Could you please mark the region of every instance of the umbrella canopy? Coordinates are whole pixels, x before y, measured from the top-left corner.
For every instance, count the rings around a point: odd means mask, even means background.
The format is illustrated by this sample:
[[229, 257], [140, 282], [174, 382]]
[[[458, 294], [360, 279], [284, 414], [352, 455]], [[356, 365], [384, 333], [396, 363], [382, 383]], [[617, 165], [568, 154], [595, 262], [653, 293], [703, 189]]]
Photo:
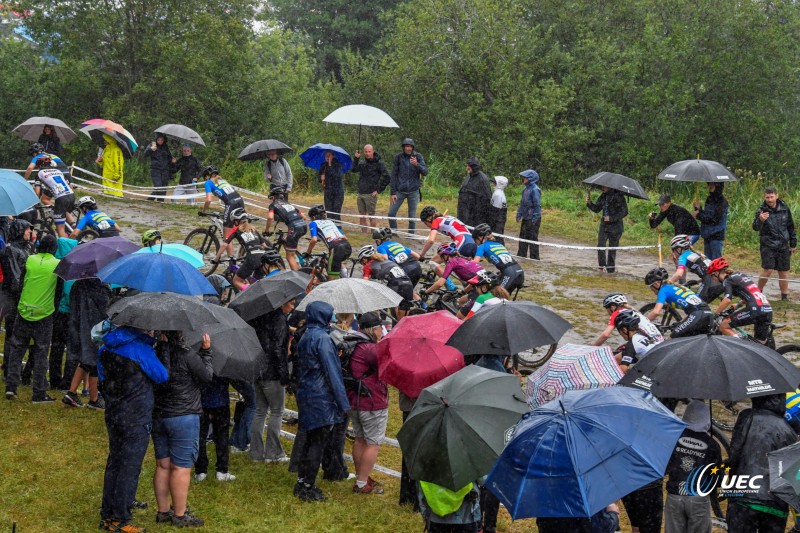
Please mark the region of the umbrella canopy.
[[60, 261], [53, 273], [65, 280], [76, 280], [96, 277], [101, 269], [118, 258], [131, 254], [140, 250], [139, 246], [119, 236], [92, 240], [75, 247]]
[[767, 453], [769, 468], [770, 485], [769, 491], [795, 509], [800, 509], [800, 497], [798, 493], [800, 489], [800, 443], [796, 443], [789, 446]]
[[99, 146], [104, 147], [105, 141], [102, 136], [104, 133], [115, 139], [122, 150], [124, 155], [131, 158], [139, 146], [132, 134], [122, 126], [112, 121], [98, 118], [88, 120], [82, 124], [80, 131], [92, 139], [93, 142]]
[[732, 182], [739, 181], [737, 177], [723, 165], [715, 161], [696, 159], [675, 162], [658, 174], [658, 179], [683, 182]]
[[169, 243], [167, 244], [160, 244], [152, 246], [146, 246], [138, 249], [135, 253], [161, 253], [182, 259], [196, 268], [201, 268], [205, 267], [205, 263], [201, 254], [187, 245], [176, 243]]
[[0, 216], [16, 216], [30, 207], [39, 203], [39, 199], [32, 187], [22, 176], [10, 170], [0, 169]]
[[324, 283], [318, 286], [307, 295], [297, 309], [303, 312], [307, 305], [315, 301], [323, 301], [332, 305], [337, 313], [354, 313], [358, 314], [396, 307], [402, 301], [402, 297], [384, 285], [376, 282], [357, 278], [343, 278]]
[[569, 390], [585, 390], [616, 385], [623, 374], [615, 360], [611, 349], [606, 346], [597, 347], [568, 344], [558, 348], [551, 358], [541, 367], [527, 378], [527, 392], [528, 402], [531, 408], [535, 408], [560, 396]]
[[119, 258], [105, 266], [97, 275], [102, 281], [140, 290], [146, 292], [170, 292], [189, 295], [217, 294], [216, 290], [200, 272], [188, 262], [164, 253], [147, 253], [145, 254], [132, 254]]
[[205, 143], [201, 136], [194, 130], [186, 126], [178, 124], [165, 124], [153, 131], [156, 133], [161, 133], [169, 137], [171, 137], [181, 141], [205, 146]]
[[662, 477], [677, 441], [686, 425], [649, 393], [621, 387], [612, 387], [583, 391], [568, 391], [559, 399], [544, 405], [524, 415], [514, 430], [509, 441], [487, 479], [486, 485], [508, 509], [513, 519], [532, 517], [589, 517], [616, 500], [645, 485]]
[[329, 144], [317, 143], [306, 150], [299, 155], [306, 167], [319, 170], [322, 165], [325, 161], [324, 156], [327, 151], [332, 151], [335, 157], [342, 165], [342, 172], [346, 174], [352, 167], [352, 160], [347, 151], [340, 147]]
[[556, 343], [567, 330], [571, 328], [571, 324], [548, 309], [527, 301], [504, 302], [488, 307], [464, 322], [452, 335], [447, 344], [456, 348], [465, 355], [509, 355], [540, 346]]
[[776, 351], [759, 343], [737, 338], [717, 335], [700, 335], [665, 341], [648, 352], [646, 356], [632, 367], [618, 383], [647, 390], [660, 398], [690, 398], [735, 401], [760, 396], [795, 391], [800, 381], [800, 370]]
[[43, 117], [32, 117], [28, 119], [14, 128], [13, 132], [25, 140], [33, 142], [37, 142], [42, 132], [45, 125], [51, 126], [55, 135], [58, 137], [61, 142], [65, 144], [70, 142], [76, 138], [77, 134], [61, 120], [54, 118], [41, 116]]
[[237, 158], [242, 161], [249, 161], [266, 159], [270, 150], [275, 150], [280, 154], [284, 154], [292, 151], [292, 148], [278, 140], [270, 139], [265, 140], [260, 140], [250, 144], [241, 151]]
[[599, 186], [605, 186], [619, 191], [629, 196], [640, 199], [649, 200], [649, 197], [643, 187], [634, 179], [618, 174], [607, 172], [601, 172], [583, 180], [583, 183]]
[[356, 104], [352, 105], [348, 105], [338, 108], [322, 120], [326, 122], [351, 125], [399, 128], [398, 124], [384, 111], [378, 108], [361, 104]]
[[218, 323], [218, 318], [215, 312], [214, 305], [205, 303], [197, 297], [165, 292], [160, 293], [144, 292], [136, 295], [120, 299], [108, 308], [107, 313], [113, 323], [120, 326], [125, 325], [146, 330], [169, 331], [186, 331], [193, 330], [203, 333], [212, 325]]
[[453, 490], [457, 490], [489, 472], [505, 446], [505, 436], [512, 431], [527, 407], [516, 376], [470, 365], [422, 391], [412, 411], [398, 433], [398, 439], [412, 479], [431, 482]]
[[403, 317], [398, 323], [378, 344], [378, 375], [380, 380], [394, 386], [411, 398], [416, 398], [424, 388], [437, 382], [464, 367], [464, 356], [456, 349], [445, 344], [451, 335], [460, 325], [461, 321], [447, 311], [438, 311], [430, 314]]
[[311, 279], [309, 274], [291, 270], [280, 272], [269, 277], [258, 280], [245, 291], [239, 293], [229, 304], [229, 308], [236, 312], [241, 318], [248, 321], [277, 309], [287, 302], [295, 298], [299, 293], [304, 293]]

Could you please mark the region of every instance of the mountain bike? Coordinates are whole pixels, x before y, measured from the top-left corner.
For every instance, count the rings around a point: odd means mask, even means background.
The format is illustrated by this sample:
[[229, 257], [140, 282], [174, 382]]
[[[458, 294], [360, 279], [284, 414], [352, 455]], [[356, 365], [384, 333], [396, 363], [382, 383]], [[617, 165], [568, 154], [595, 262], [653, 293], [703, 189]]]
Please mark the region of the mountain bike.
[[328, 281], [328, 268], [329, 256], [326, 250], [326, 252], [314, 254], [303, 254], [304, 265], [299, 270], [304, 273], [311, 275], [311, 280], [308, 289], [309, 290], [314, 286]]
[[[36, 231], [39, 237], [48, 234], [58, 238], [58, 233], [56, 229], [54, 213], [54, 206], [41, 204], [34, 206], [37, 213], [37, 217], [32, 229]], [[90, 241], [100, 237], [98, 232], [90, 228], [85, 228], [76, 236], [76, 240], [81, 243]], [[76, 224], [82, 216], [79, 209], [75, 208], [70, 212]], [[65, 220], [65, 228], [67, 235], [70, 235], [75, 229]]]
[[206, 276], [214, 273], [217, 268], [218, 264], [212, 262], [219, 251], [220, 247], [220, 236], [224, 236], [223, 222], [223, 214], [218, 212], [198, 212], [198, 216], [207, 217], [210, 221], [208, 228], [197, 228], [189, 232], [183, 243], [197, 251], [202, 255], [207, 266], [199, 270]]

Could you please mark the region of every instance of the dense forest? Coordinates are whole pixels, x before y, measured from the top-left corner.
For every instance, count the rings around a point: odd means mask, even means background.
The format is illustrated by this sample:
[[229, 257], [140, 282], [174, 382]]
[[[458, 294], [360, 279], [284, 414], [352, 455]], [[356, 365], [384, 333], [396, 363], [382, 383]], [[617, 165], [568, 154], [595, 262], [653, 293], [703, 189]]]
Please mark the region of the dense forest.
[[[158, 125], [170, 122], [184, 123], [201, 133], [209, 146], [197, 154], [224, 166], [232, 174], [256, 173], [256, 167], [234, 162], [239, 149], [259, 138], [277, 138], [300, 150], [315, 142], [331, 142], [355, 150], [357, 128], [322, 123], [322, 118], [342, 104], [363, 103], [383, 108], [401, 125], [400, 131], [372, 129], [364, 136], [385, 153], [397, 151], [401, 137], [412, 136], [421, 152], [454, 180], [463, 172], [463, 162], [474, 153], [493, 174], [511, 174], [532, 166], [554, 183], [572, 183], [603, 169], [649, 181], [668, 163], [697, 156], [782, 179], [794, 179], [800, 169], [800, 3], [786, 0], [625, 0], [378, 0], [369, 3], [338, 0], [193, 0], [24, 0], [2, 6], [0, 41], [0, 163], [13, 167], [24, 163], [26, 143], [9, 132], [29, 116], [41, 114], [60, 118], [75, 128], [86, 118], [102, 117], [121, 122], [144, 144]], [[70, 159], [89, 160], [93, 150], [86, 138], [67, 146]]]

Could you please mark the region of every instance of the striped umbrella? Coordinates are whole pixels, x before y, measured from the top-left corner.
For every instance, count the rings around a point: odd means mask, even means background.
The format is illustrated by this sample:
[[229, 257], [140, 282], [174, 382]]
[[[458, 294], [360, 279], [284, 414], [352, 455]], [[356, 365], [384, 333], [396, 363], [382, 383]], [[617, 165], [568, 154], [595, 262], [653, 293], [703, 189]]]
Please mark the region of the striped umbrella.
[[616, 385], [623, 375], [615, 360], [611, 348], [603, 346], [599, 347], [571, 344], [567, 344], [558, 348], [548, 362], [527, 378], [527, 394], [529, 406], [533, 409], [560, 396], [569, 390], [582, 390], [598, 388]]

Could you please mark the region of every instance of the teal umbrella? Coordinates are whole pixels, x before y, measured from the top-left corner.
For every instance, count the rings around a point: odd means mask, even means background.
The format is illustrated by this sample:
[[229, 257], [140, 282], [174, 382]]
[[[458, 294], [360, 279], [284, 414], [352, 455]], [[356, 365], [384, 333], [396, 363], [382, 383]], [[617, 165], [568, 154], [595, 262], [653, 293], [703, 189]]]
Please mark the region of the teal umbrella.
[[0, 169], [0, 216], [16, 216], [40, 201], [30, 184], [18, 174], [10, 170]]
[[168, 244], [161, 244], [143, 247], [134, 253], [161, 253], [182, 259], [197, 268], [201, 268], [205, 266], [202, 254], [186, 245], [178, 243], [172, 243]]

